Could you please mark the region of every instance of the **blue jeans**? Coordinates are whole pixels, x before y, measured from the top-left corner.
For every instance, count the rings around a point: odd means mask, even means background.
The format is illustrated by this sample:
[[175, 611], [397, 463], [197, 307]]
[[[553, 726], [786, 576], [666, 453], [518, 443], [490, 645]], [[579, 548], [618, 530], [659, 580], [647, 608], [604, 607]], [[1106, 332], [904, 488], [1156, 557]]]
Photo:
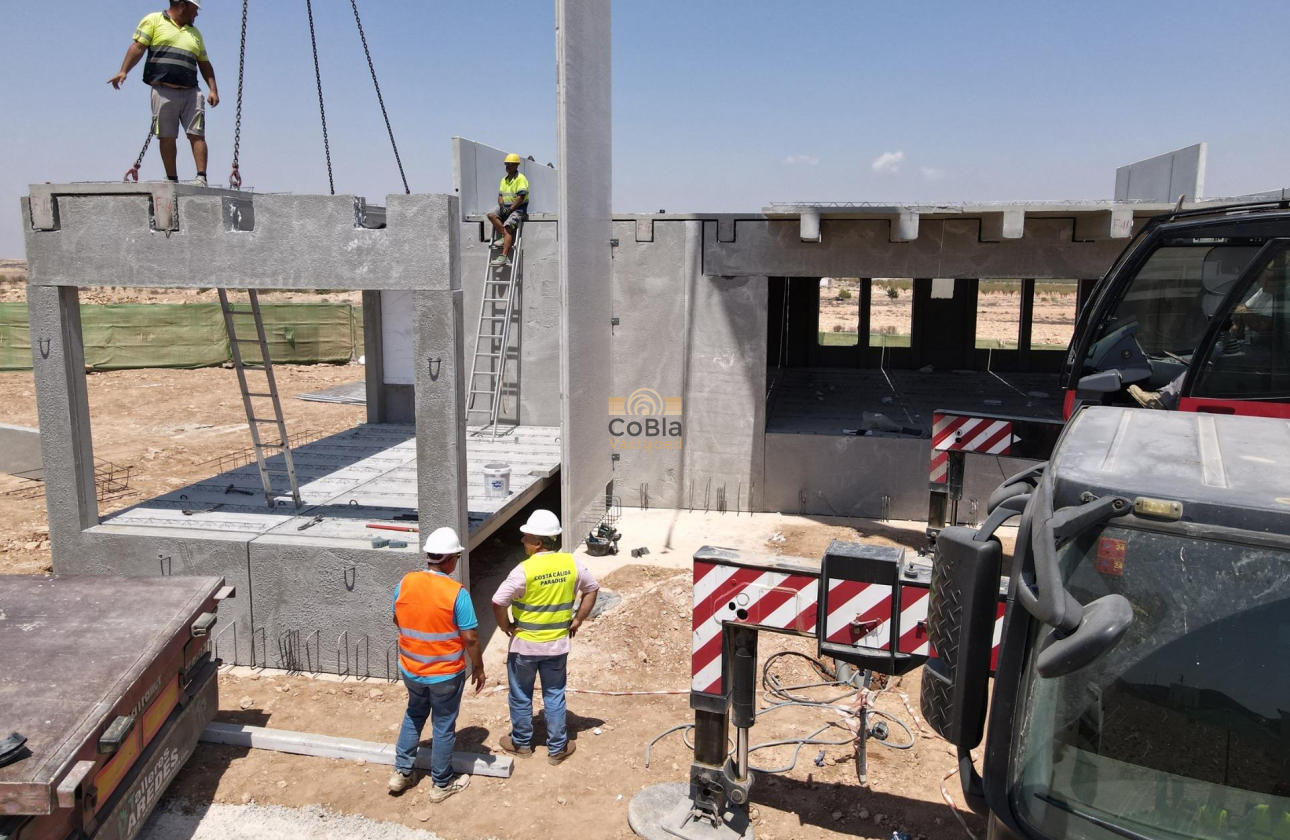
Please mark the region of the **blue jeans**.
[[451, 764], [456, 739], [455, 724], [458, 716], [467, 674], [463, 672], [448, 680], [430, 684], [424, 684], [409, 679], [404, 675], [403, 680], [410, 696], [396, 747], [396, 769], [406, 775], [412, 771], [417, 753], [421, 734], [427, 719], [432, 718], [431, 778], [437, 787], [446, 787], [454, 776]]
[[510, 653], [507, 662], [509, 689], [509, 705], [512, 727], [511, 738], [516, 747], [530, 746], [533, 737], [532, 698], [536, 678], [540, 675], [547, 733], [546, 745], [551, 756], [563, 751], [568, 741], [567, 737], [565, 691], [567, 654], [539, 657]]

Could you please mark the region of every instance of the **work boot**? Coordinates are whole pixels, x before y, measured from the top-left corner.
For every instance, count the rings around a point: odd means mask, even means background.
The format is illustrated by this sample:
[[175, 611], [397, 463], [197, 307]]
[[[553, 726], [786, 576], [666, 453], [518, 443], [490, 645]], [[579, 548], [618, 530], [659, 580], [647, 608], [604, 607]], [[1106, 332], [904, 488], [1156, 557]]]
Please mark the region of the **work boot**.
[[458, 793], [466, 789], [469, 785], [470, 777], [465, 774], [461, 774], [454, 777], [446, 787], [432, 786], [430, 790], [427, 792], [426, 797], [432, 804], [437, 804]]
[[415, 786], [417, 780], [414, 771], [405, 775], [396, 769], [392, 774], [388, 783], [388, 789], [391, 794], [398, 794]]
[[1127, 389], [1130, 396], [1141, 406], [1145, 408], [1159, 410], [1167, 410], [1167, 407], [1158, 391], [1147, 391], [1136, 385], [1129, 385]]
[[490, 262], [493, 267], [504, 267], [509, 265], [510, 261], [508, 257], [503, 255], [499, 255]]
[[190, 181], [191, 185], [202, 187], [207, 187], [208, 185], [207, 177], [199, 175], [191, 183]]
[[515, 745], [511, 736], [507, 735], [500, 738], [500, 745], [502, 750], [517, 757], [524, 758], [532, 757], [534, 753], [531, 746], [524, 746], [522, 747]]
[[573, 741], [569, 741], [561, 752], [548, 756], [548, 763], [552, 765], [559, 765], [573, 754], [576, 749], [576, 745]]

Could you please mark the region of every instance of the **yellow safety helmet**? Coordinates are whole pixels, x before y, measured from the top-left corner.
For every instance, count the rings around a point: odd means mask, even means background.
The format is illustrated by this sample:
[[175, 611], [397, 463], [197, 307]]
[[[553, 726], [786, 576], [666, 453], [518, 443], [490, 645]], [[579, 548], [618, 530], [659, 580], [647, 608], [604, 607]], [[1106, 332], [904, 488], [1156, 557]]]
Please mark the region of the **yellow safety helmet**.
[[505, 164], [519, 164], [522, 162], [520, 156], [514, 153], [511, 153], [506, 156], [504, 160]]

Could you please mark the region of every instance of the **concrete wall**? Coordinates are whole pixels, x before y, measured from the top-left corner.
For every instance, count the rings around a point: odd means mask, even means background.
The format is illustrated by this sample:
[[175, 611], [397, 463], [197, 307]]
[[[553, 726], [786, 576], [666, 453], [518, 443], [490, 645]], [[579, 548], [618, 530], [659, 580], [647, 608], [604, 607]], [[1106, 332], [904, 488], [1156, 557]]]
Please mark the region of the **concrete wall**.
[[557, 131], [559, 190], [559, 235], [561, 311], [568, 314], [561, 324], [562, 442], [562, 514], [566, 546], [574, 545], [601, 517], [605, 508], [605, 495], [613, 476], [606, 409], [613, 386], [612, 367], [606, 363], [612, 357], [611, 158], [612, 129], [610, 3], [606, 0], [556, 0]]
[[[497, 204], [498, 185], [505, 173], [504, 157], [511, 152], [459, 137], [453, 137], [454, 185], [461, 203], [462, 220], [489, 213]], [[523, 153], [516, 151], [523, 159], [519, 170], [529, 179], [530, 191], [529, 214], [547, 214], [556, 212], [558, 205], [558, 187], [556, 170], [544, 162], [529, 161]]]
[[[926, 277], [1074, 279], [1102, 276], [1127, 242], [1121, 238], [1078, 241], [1072, 218], [1026, 218], [1024, 238], [982, 242], [980, 220], [922, 220], [918, 238], [910, 242], [891, 242], [891, 222], [883, 220], [824, 219], [820, 224], [823, 242], [802, 242], [798, 220], [736, 219], [724, 226], [718, 221], [704, 222], [703, 272], [712, 275], [757, 275], [799, 277]], [[730, 232], [721, 237], [723, 226]]]
[[[560, 377], [560, 288], [557, 224], [553, 219], [530, 219], [524, 226], [518, 294], [515, 313], [512, 319], [499, 422], [518, 422], [525, 425], [559, 426], [561, 422]], [[462, 259], [462, 278], [465, 332], [465, 363], [469, 374], [478, 338], [480, 306], [486, 273], [485, 266], [491, 256], [479, 222], [468, 222], [461, 225]], [[472, 414], [471, 422], [478, 423], [486, 418]]]
[[765, 439], [765, 510], [795, 514], [878, 518], [883, 512], [882, 495], [889, 496], [887, 518], [921, 520], [927, 517], [929, 495], [927, 478], [930, 444], [929, 440], [866, 437], [784, 434], [766, 434]]
[[1187, 201], [1194, 201], [1203, 197], [1207, 152], [1207, 143], [1198, 144], [1143, 160], [1117, 168], [1115, 179], [1115, 197], [1116, 201], [1133, 200], [1176, 202], [1181, 195]]

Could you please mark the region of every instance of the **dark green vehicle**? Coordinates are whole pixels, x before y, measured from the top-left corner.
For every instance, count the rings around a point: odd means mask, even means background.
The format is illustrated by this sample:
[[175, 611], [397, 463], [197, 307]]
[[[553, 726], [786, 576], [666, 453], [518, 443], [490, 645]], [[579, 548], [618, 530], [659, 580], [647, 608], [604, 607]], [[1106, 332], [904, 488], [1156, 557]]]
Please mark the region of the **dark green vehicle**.
[[[1277, 419], [1092, 406], [1075, 414], [1047, 464], [1006, 481], [991, 500], [992, 513], [981, 529], [949, 528], [940, 533], [933, 572], [929, 634], [935, 653], [923, 670], [923, 713], [939, 733], [958, 746], [965, 798], [973, 809], [988, 817], [990, 838], [1110, 839], [1247, 838], [1290, 840], [1290, 423]], [[1006, 570], [1011, 580], [997, 672], [990, 685], [990, 651], [1000, 575]], [[1011, 567], [1004, 571], [996, 527], [1015, 516], [1020, 524]], [[978, 770], [969, 753], [985, 738], [984, 758]]]

